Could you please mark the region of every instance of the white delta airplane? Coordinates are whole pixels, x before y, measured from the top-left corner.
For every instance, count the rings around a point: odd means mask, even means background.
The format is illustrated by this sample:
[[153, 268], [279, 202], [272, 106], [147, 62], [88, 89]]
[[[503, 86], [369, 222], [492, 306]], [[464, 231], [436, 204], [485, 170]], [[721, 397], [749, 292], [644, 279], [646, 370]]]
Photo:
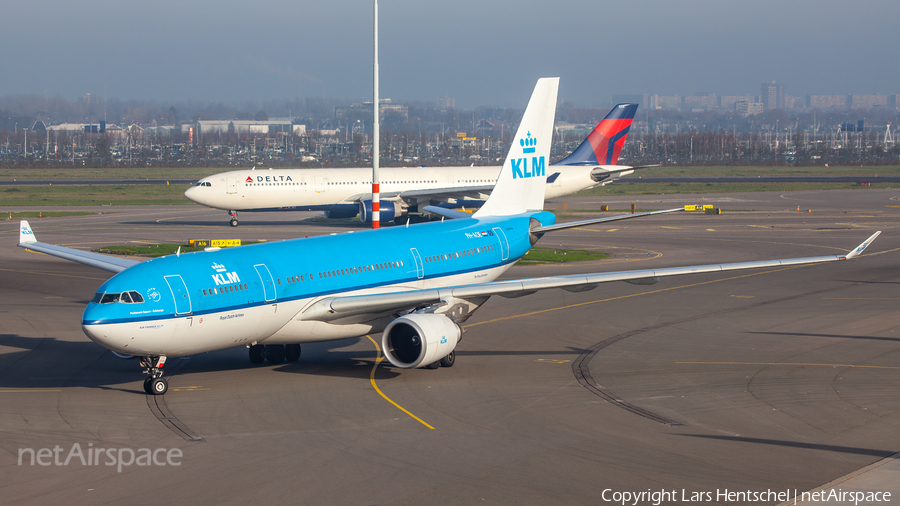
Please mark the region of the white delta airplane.
[[495, 281], [546, 233], [583, 225], [682, 210], [675, 209], [557, 224], [553, 214], [542, 210], [546, 188], [547, 161], [557, 98], [558, 78], [542, 78], [537, 83], [495, 186], [486, 203], [474, 214], [443, 208], [434, 208], [450, 220], [361, 231], [173, 255], [139, 262], [37, 242], [27, 222], [22, 220], [18, 246], [94, 266], [117, 273], [101, 285], [83, 312], [82, 329], [90, 339], [120, 355], [139, 356], [148, 376], [143, 385], [148, 394], [163, 395], [169, 388], [162, 372], [166, 359], [246, 345], [251, 363], [298, 361], [302, 343], [337, 340], [381, 332], [382, 351], [393, 367], [404, 368], [453, 366], [454, 350], [462, 335], [461, 324], [492, 296], [516, 297], [555, 287], [575, 292], [592, 290], [602, 283], [618, 281], [650, 285], [665, 276], [847, 260], [859, 255], [880, 233], [876, 233], [847, 254], [774, 260]]
[[[325, 169], [280, 169], [258, 170], [254, 169], [220, 173], [203, 178], [185, 192], [186, 198], [205, 206], [229, 211], [231, 226], [238, 226], [237, 211], [323, 211], [328, 218], [351, 218], [358, 215], [362, 222], [371, 222], [371, 168]], [[477, 208], [492, 190], [501, 170], [498, 166], [458, 167], [423, 167], [381, 168], [380, 173], [380, 220], [402, 223], [409, 212], [417, 212], [426, 205], [452, 202]], [[620, 166], [616, 164], [632, 123], [638, 104], [623, 103], [616, 106], [569, 156], [549, 166], [546, 181], [545, 198], [553, 198], [609, 183], [638, 169], [655, 166]]]

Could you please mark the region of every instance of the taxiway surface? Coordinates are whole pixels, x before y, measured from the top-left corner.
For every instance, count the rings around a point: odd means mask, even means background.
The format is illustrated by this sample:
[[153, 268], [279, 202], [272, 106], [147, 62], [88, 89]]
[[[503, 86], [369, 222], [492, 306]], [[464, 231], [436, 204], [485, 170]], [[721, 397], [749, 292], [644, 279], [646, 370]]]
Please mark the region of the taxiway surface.
[[[109, 273], [16, 248], [18, 222], [0, 224], [0, 504], [154, 504], [171, 501], [204, 504], [602, 504], [616, 492], [669, 491], [678, 495], [666, 503], [685, 503], [695, 492], [812, 490], [900, 451], [900, 330], [898, 305], [900, 280], [900, 190], [869, 190], [627, 198], [568, 198], [548, 203], [569, 222], [606, 203], [613, 208], [664, 208], [709, 203], [725, 210], [720, 216], [681, 213], [581, 228], [545, 236], [539, 245], [602, 250], [613, 255], [604, 261], [511, 268], [505, 277], [524, 277], [845, 253], [877, 229], [884, 232], [863, 257], [849, 262], [667, 278], [649, 287], [615, 282], [588, 292], [547, 291], [517, 299], [492, 298], [468, 321], [453, 369], [398, 370], [377, 362], [377, 348], [367, 337], [305, 346], [299, 363], [252, 366], [243, 347], [169, 362], [169, 391], [161, 405], [143, 393], [138, 361], [119, 359], [87, 339], [80, 330], [81, 310]], [[302, 213], [241, 214], [241, 227], [230, 229], [224, 212], [187, 206], [103, 208], [107, 214], [30, 220], [39, 241], [86, 248], [129, 242], [181, 242], [191, 238], [282, 239], [348, 230], [348, 225], [297, 222]], [[183, 450], [180, 466], [88, 466], [75, 459], [67, 465], [18, 465], [21, 449], [63, 448], [63, 459], [75, 444], [94, 448]]]

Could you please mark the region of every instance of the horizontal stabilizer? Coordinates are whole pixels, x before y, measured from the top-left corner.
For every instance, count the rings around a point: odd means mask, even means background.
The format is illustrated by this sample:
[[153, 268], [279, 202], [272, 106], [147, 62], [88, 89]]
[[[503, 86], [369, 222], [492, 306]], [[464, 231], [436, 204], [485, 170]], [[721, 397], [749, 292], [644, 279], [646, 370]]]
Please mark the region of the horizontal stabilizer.
[[439, 216], [441, 216], [452, 219], [472, 218], [472, 213], [455, 209], [451, 209], [437, 206], [425, 206], [423, 210]]

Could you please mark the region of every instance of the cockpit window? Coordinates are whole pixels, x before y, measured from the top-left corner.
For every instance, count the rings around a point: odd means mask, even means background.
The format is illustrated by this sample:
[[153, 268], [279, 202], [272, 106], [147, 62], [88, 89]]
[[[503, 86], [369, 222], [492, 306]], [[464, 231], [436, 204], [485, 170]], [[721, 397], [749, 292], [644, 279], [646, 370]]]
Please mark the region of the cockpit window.
[[119, 302], [126, 303], [142, 303], [145, 301], [138, 291], [127, 291], [129, 292], [115, 293], [107, 293], [97, 292], [91, 302], [95, 303], [104, 304]]
[[204, 187], [211, 187], [211, 183], [209, 182], [200, 181], [193, 186], [199, 187], [201, 186]]
[[114, 303], [119, 301], [120, 297], [120, 293], [104, 293], [99, 303], [102, 304]]

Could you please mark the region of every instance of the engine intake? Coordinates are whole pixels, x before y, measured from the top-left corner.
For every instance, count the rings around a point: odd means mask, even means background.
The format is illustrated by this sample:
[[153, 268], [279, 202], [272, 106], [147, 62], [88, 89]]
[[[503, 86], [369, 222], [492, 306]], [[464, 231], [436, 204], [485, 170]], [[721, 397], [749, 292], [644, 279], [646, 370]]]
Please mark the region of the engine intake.
[[449, 318], [443, 315], [418, 313], [404, 316], [391, 322], [384, 331], [382, 337], [382, 348], [387, 359], [395, 366], [401, 368], [409, 368], [424, 367], [445, 357], [453, 351], [461, 336], [461, 330], [458, 325]]

